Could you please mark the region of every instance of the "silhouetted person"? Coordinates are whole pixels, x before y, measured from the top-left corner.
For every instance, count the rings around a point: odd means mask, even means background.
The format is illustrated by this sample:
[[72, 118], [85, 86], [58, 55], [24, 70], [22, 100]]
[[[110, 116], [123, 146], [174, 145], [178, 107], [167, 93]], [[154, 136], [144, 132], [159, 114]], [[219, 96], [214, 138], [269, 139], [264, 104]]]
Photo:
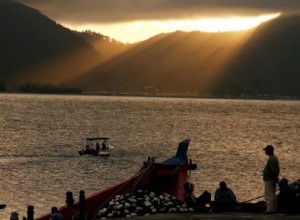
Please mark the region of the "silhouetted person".
[[219, 188], [216, 190], [214, 198], [214, 210], [217, 211], [232, 211], [235, 209], [236, 201], [236, 197], [234, 193], [231, 189], [227, 187], [227, 185], [225, 181], [221, 181], [219, 184]]
[[208, 191], [204, 191], [200, 196], [196, 198], [193, 193], [194, 193], [194, 184], [190, 183], [191, 182], [186, 182], [184, 186], [185, 192], [184, 196], [185, 202], [187, 206], [195, 209], [195, 211], [202, 212], [208, 212], [210, 209], [211, 208], [207, 205], [210, 205], [211, 199], [211, 195]]
[[103, 141], [102, 146], [102, 150], [107, 150], [107, 147], [105, 143]]
[[18, 212], [15, 211], [11, 213], [10, 220], [19, 220], [19, 216]]
[[100, 151], [100, 146], [98, 142], [96, 144], [96, 151]]
[[90, 148], [89, 145], [86, 145], [86, 149], [84, 151], [85, 153], [89, 153], [90, 152]]
[[49, 220], [63, 220], [63, 215], [58, 212], [58, 208], [56, 207], [52, 207], [51, 210], [52, 216], [51, 214], [51, 219]]
[[279, 183], [279, 187], [280, 191], [277, 197], [277, 208], [278, 212], [283, 213], [294, 213], [298, 210], [296, 210], [297, 202], [296, 194], [293, 192], [289, 186], [288, 181], [286, 178], [282, 178]]
[[265, 154], [269, 156], [267, 162], [263, 171], [263, 179], [265, 187], [265, 198], [267, 207], [266, 214], [272, 214], [276, 212], [277, 211], [276, 192], [276, 183], [278, 182], [278, 178], [280, 171], [278, 158], [274, 155], [274, 147], [271, 145], [269, 145], [264, 148]]

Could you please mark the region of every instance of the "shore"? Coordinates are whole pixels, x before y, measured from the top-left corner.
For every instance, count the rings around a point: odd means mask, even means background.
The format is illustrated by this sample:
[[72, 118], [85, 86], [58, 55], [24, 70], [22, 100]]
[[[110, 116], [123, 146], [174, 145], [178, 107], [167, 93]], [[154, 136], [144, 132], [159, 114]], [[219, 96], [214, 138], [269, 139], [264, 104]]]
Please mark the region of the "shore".
[[[130, 219], [141, 220], [177, 220], [181, 219], [190, 220], [208, 220], [221, 219], [225, 220], [238, 219], [252, 219], [279, 220], [283, 219], [287, 220], [291, 220], [300, 219], [300, 214], [277, 214], [267, 215], [260, 213], [235, 212], [221, 213], [197, 213], [193, 212], [195, 213], [185, 213], [181, 214], [177, 213], [159, 214], [146, 216], [137, 216]], [[120, 219], [129, 219], [127, 218], [117, 218]]]

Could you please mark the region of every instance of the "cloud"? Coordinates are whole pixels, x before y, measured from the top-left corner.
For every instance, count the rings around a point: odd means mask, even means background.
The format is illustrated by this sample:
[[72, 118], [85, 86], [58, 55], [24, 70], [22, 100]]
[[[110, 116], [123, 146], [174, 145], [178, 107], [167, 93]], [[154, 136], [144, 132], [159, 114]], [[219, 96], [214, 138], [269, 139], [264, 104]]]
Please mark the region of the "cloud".
[[284, 12], [295, 12], [295, 9], [300, 9], [300, 0], [16, 0], [16, 1], [37, 9], [50, 18], [57, 21], [62, 22], [82, 24], [87, 23], [107, 23], [122, 22], [138, 20], [152, 20], [175, 19], [196, 17], [219, 16], [233, 15], [237, 16], [246, 15], [259, 15], [265, 13]]

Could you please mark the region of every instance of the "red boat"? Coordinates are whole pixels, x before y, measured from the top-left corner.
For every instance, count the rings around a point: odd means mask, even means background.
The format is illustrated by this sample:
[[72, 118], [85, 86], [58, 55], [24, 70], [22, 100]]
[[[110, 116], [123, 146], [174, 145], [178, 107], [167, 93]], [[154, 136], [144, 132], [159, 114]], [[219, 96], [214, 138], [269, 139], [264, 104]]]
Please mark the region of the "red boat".
[[[177, 151], [176, 155], [161, 163], [156, 163], [154, 158], [148, 158], [148, 161], [144, 162], [140, 170], [133, 176], [107, 189], [93, 194], [88, 197], [84, 198], [84, 212], [86, 216], [91, 217], [95, 215], [99, 210], [115, 196], [139, 189], [150, 191], [160, 194], [167, 193], [176, 197], [183, 202], [184, 196], [184, 184], [187, 180], [188, 174], [188, 170], [192, 170], [197, 169], [197, 165], [192, 163], [190, 159], [188, 163], [187, 153], [190, 140], [187, 139], [180, 142]], [[79, 214], [82, 203], [79, 202], [67, 205], [60, 208], [59, 211], [64, 217], [64, 219], [69, 219]], [[37, 220], [49, 220], [51, 216], [51, 213], [36, 219]]]

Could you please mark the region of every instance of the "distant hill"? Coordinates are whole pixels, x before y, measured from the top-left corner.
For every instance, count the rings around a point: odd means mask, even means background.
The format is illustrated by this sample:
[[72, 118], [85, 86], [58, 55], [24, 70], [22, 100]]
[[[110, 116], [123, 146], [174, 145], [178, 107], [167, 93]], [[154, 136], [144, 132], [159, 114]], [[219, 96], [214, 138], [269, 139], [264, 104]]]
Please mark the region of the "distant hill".
[[300, 15], [295, 16], [283, 16], [261, 25], [255, 30], [239, 55], [234, 61], [234, 65], [231, 66], [225, 74], [224, 81], [215, 93], [222, 94], [241, 94], [259, 96], [257, 95], [288, 96], [300, 97], [300, 22]]
[[[36, 10], [10, 0], [0, 0], [0, 26], [1, 30], [0, 39], [0, 81], [10, 85], [30, 82], [34, 83], [59, 84], [69, 81], [91, 69], [118, 52], [118, 49], [126, 46], [110, 39], [102, 38], [103, 50], [101, 52], [101, 45], [96, 48], [89, 42], [87, 38], [91, 33], [82, 34], [68, 29], [56, 23]], [[113, 48], [108, 54], [106, 49], [109, 44]]]
[[94, 69], [88, 74], [73, 83], [87, 90], [134, 93], [163, 94], [171, 94], [201, 96], [207, 95], [239, 97], [254, 96], [287, 96], [300, 97], [300, 40], [300, 16], [287, 17], [283, 16], [260, 25], [260, 26], [252, 31], [227, 33], [177, 32], [166, 34], [161, 34], [143, 42], [125, 53], [121, 56]]
[[83, 38], [96, 50], [101, 54], [104, 60], [110, 59], [122, 53], [130, 48], [134, 46], [134, 44], [125, 44], [113, 39], [108, 36], [107, 36], [88, 30], [81, 32], [73, 32], [75, 33], [79, 36]]

